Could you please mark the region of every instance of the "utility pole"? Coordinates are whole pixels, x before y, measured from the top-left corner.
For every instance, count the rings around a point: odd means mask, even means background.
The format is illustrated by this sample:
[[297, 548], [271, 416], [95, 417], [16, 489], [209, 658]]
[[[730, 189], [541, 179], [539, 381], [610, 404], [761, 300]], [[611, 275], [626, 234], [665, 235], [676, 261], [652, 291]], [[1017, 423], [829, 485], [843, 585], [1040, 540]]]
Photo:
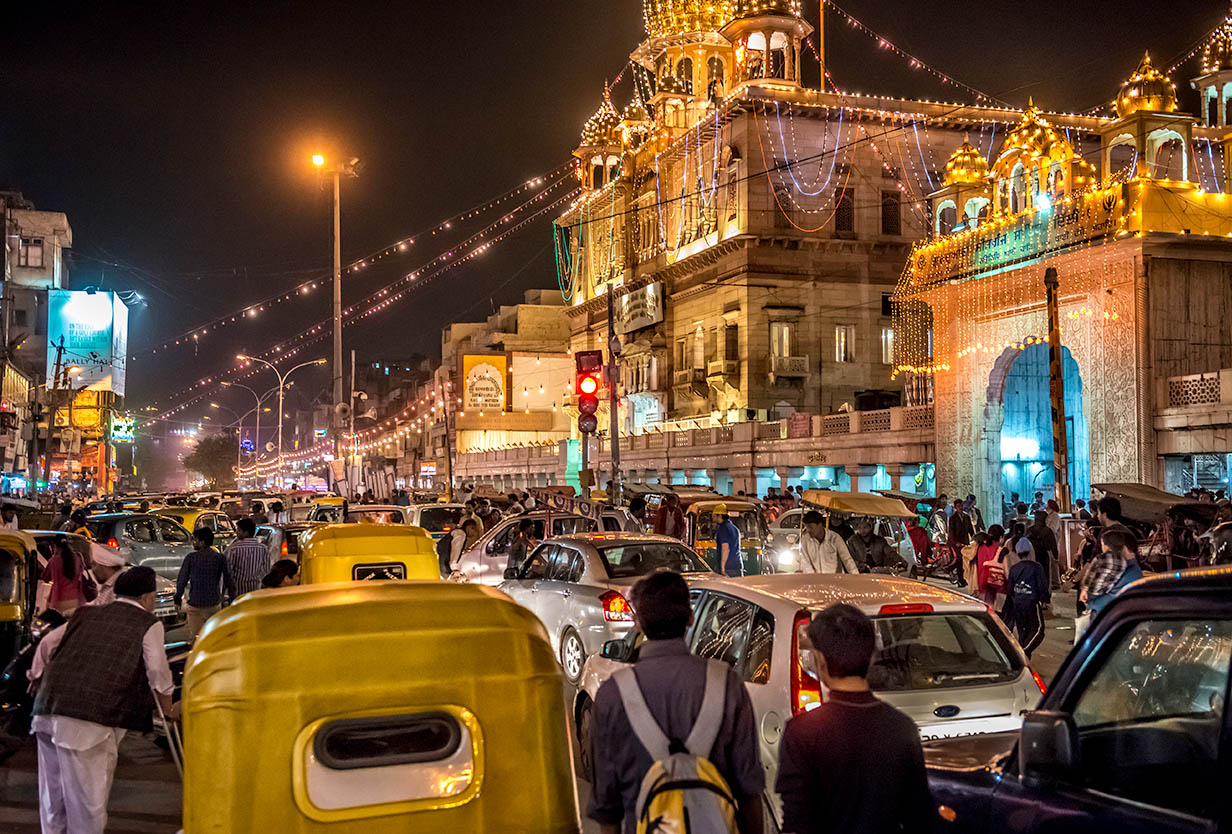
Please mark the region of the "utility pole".
[[1069, 480], [1069, 459], [1065, 404], [1065, 395], [1063, 371], [1063, 360], [1059, 314], [1059, 280], [1056, 268], [1047, 268], [1044, 279], [1047, 303], [1051, 409], [1056, 489], [1056, 497], [1062, 513], [1068, 513], [1071, 509], [1071, 486]]
[[619, 398], [618, 394], [619, 370], [618, 362], [621, 351], [621, 342], [615, 330], [614, 298], [613, 285], [609, 280], [607, 295], [607, 310], [609, 341], [608, 383], [609, 395], [610, 478], [612, 485], [608, 500], [614, 506], [620, 506], [622, 502], [622, 480], [620, 460]]
[[339, 166], [333, 169], [333, 271], [332, 294], [333, 348], [332, 364], [335, 435], [336, 441], [335, 456], [340, 458], [342, 451], [341, 425], [338, 407], [343, 401], [343, 353], [342, 330], [340, 216], [340, 181], [342, 170]]
[[[446, 455], [446, 502], [453, 502], [453, 486], [452, 482], [454, 467], [450, 422], [451, 412], [449, 405], [449, 399], [452, 394], [451, 383], [445, 385], [446, 394], [443, 399], [445, 403], [444, 410], [445, 441]], [[456, 409], [454, 415], [456, 420]]]

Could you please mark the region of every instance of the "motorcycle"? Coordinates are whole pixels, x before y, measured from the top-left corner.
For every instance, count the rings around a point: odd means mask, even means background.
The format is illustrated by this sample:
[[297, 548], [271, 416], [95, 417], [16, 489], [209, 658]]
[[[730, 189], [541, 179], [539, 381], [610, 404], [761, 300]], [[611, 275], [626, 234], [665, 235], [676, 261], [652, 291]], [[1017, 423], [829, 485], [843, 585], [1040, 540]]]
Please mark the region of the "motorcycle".
[[43, 636], [66, 622], [66, 617], [53, 609], [49, 609], [37, 617], [31, 625], [30, 638], [7, 665], [0, 677], [0, 763], [9, 758], [24, 744], [29, 737], [34, 696], [30, 689], [27, 674], [32, 666], [39, 643]]

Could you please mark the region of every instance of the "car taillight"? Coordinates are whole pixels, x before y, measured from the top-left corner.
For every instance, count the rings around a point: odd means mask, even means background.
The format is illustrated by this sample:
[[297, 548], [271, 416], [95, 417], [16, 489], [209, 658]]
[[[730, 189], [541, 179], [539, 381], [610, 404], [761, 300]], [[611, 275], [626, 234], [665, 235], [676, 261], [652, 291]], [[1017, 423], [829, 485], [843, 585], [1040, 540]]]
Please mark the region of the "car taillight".
[[1047, 693], [1047, 689], [1046, 684], [1042, 678], [1034, 669], [1030, 669], [1033, 678], [1042, 695]]
[[803, 666], [803, 651], [807, 649], [806, 641], [801, 639], [805, 634], [812, 617], [807, 610], [798, 611], [793, 622], [792, 641], [792, 651], [793, 661], [791, 679], [791, 705], [793, 716], [818, 707], [822, 701], [820, 684]]
[[280, 547], [280, 555], [285, 556], [289, 554], [289, 548], [288, 543], [285, 538]]
[[613, 591], [609, 591], [600, 596], [605, 622], [616, 622], [629, 623], [633, 622], [633, 611], [625, 597], [620, 593]]
[[921, 603], [915, 604], [893, 604], [883, 605], [879, 611], [879, 615], [891, 615], [914, 614], [933, 613], [934, 609], [931, 604]]
[[116, 538], [113, 537], [108, 539], [107, 546], [113, 549], [119, 549], [119, 543]]

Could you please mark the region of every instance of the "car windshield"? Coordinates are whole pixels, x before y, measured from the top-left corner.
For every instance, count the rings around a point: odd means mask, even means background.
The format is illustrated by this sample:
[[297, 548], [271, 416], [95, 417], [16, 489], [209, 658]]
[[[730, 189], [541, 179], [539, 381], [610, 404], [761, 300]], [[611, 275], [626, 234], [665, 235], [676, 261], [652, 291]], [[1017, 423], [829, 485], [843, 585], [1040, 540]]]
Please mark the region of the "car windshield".
[[353, 509], [348, 511], [345, 517], [345, 523], [369, 522], [374, 523], [399, 524], [405, 523], [405, 516], [401, 510], [357, 510]]
[[441, 507], [433, 507], [421, 510], [419, 516], [419, 526], [431, 533], [451, 531], [458, 523], [462, 512], [461, 508]]
[[610, 578], [622, 578], [646, 575], [660, 569], [668, 569], [679, 573], [708, 572], [709, 568], [697, 554], [682, 545], [657, 542], [598, 548]]
[[[730, 516], [731, 521], [736, 525], [742, 538], [760, 539], [760, 524], [756, 510], [741, 511], [739, 516]], [[715, 535], [716, 520], [710, 510], [697, 513], [697, 526], [696, 539], [711, 540]]]
[[180, 524], [187, 526], [186, 516], [181, 514], [165, 513], [161, 513], [162, 517], [171, 519]]
[[946, 613], [908, 616], [896, 615], [873, 618], [876, 629], [876, 649], [869, 675], [870, 686], [875, 691], [893, 691], [939, 689], [1005, 683], [1016, 679], [1023, 672], [1021, 661], [1003, 633], [990, 620], [987, 614]]

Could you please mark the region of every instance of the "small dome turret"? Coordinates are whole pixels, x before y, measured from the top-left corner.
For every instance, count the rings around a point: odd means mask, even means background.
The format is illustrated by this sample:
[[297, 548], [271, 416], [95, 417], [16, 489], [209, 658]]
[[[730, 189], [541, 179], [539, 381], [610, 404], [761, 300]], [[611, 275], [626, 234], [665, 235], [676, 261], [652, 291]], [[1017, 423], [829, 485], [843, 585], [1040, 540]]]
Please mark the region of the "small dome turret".
[[643, 0], [643, 16], [647, 33], [651, 38], [679, 35], [700, 31], [718, 31], [733, 19], [735, 3], [730, 0]]
[[1176, 86], [1156, 68], [1152, 64], [1148, 53], [1130, 78], [1123, 83], [1116, 101], [1117, 116], [1123, 117], [1139, 111], [1166, 112], [1175, 112], [1177, 108]]
[[619, 126], [621, 118], [611, 101], [610, 92], [605, 89], [603, 102], [599, 109], [588, 119], [582, 130], [580, 146], [584, 148], [615, 146], [620, 144]]
[[766, 15], [788, 15], [799, 17], [802, 13], [800, 0], [736, 0], [735, 19]]
[[968, 184], [983, 184], [989, 176], [989, 167], [986, 159], [975, 147], [971, 145], [967, 136], [962, 146], [957, 149], [947, 162], [945, 170], [945, 185]]
[[1204, 48], [1202, 60], [1202, 71], [1206, 74], [1232, 69], [1232, 12], [1230, 12], [1221, 26], [1216, 29]]

